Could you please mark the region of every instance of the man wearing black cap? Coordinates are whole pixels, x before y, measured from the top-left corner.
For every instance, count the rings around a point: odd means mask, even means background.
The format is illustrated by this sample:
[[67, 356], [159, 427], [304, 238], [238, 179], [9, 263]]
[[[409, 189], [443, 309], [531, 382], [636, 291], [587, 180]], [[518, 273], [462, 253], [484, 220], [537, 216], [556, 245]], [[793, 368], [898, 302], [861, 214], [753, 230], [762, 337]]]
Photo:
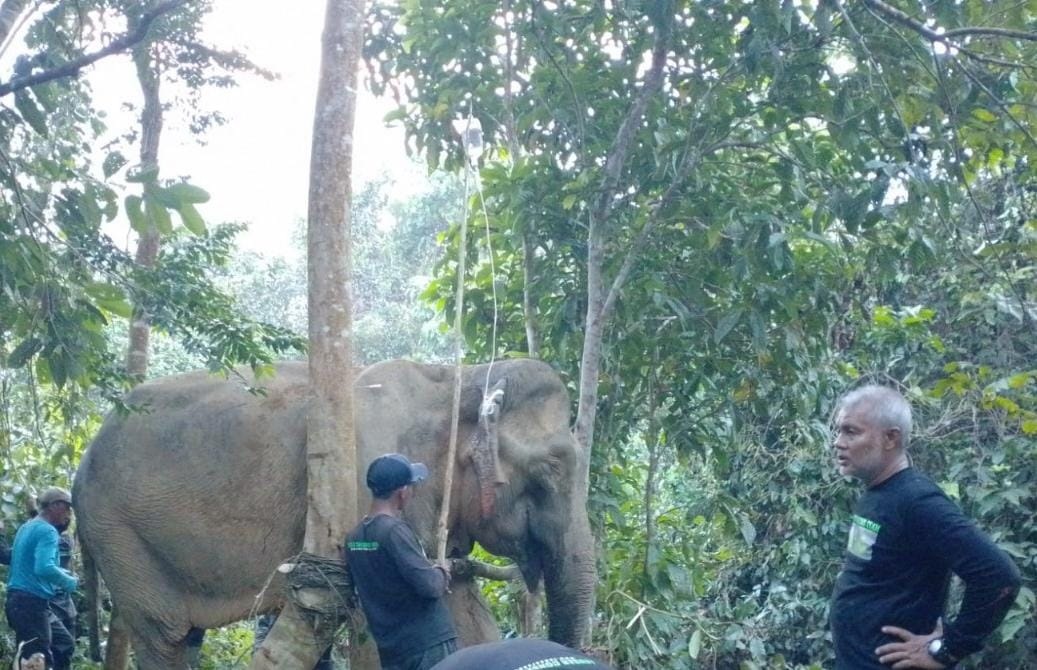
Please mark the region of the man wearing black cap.
[[383, 670], [426, 670], [456, 650], [456, 634], [443, 598], [451, 581], [448, 567], [431, 563], [425, 555], [415, 533], [401, 517], [404, 507], [413, 496], [412, 485], [425, 479], [429, 470], [421, 463], [412, 463], [401, 454], [387, 454], [374, 459], [367, 471], [367, 484], [374, 496], [369, 513], [347, 537], [345, 559], [370, 628], [377, 645]]

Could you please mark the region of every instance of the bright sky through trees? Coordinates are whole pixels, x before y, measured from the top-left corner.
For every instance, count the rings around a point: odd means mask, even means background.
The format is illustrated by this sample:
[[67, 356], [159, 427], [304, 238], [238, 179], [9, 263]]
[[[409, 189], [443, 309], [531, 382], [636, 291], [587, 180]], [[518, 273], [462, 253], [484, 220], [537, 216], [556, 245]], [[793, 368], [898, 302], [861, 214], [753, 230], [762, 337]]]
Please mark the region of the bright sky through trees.
[[[277, 73], [280, 79], [270, 82], [256, 76], [239, 76], [237, 88], [205, 90], [203, 101], [207, 110], [218, 110], [228, 120], [225, 125], [208, 129], [201, 146], [181, 115], [167, 114], [160, 158], [163, 178], [186, 176], [213, 195], [201, 210], [209, 225], [229, 221], [250, 222], [250, 229], [239, 237], [241, 246], [270, 255], [294, 254], [290, 238], [307, 211], [306, 193], [324, 3], [304, 2], [286, 6], [257, 0], [222, 0], [206, 20], [205, 36], [215, 48], [243, 50], [257, 65]], [[411, 167], [404, 154], [401, 132], [385, 129], [382, 119], [389, 106], [362, 92], [359, 104], [354, 159], [355, 189], [388, 169], [395, 176], [403, 173], [420, 180], [419, 173]], [[124, 101], [141, 104], [128, 55], [103, 60], [88, 73], [99, 103], [109, 110], [112, 135], [133, 126], [133, 117], [120, 108]], [[129, 226], [122, 216], [110, 233], [123, 245]], [[170, 101], [176, 90], [167, 86], [162, 90], [163, 100]]]

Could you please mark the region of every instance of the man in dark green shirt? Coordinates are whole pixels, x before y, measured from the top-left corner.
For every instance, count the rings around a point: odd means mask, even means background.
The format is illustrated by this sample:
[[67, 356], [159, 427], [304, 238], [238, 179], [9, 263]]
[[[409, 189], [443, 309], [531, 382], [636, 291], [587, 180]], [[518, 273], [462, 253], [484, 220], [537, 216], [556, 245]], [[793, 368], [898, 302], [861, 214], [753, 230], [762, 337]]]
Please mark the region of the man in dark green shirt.
[[[858, 479], [867, 487], [854, 508], [845, 560], [833, 594], [830, 619], [838, 670], [851, 670], [919, 668], [935, 670], [954, 666], [959, 659], [980, 649], [985, 638], [1001, 623], [1020, 587], [1020, 573], [1005, 553], [973, 525], [933, 481], [912, 467], [907, 451], [912, 426], [911, 407], [899, 392], [883, 386], [862, 386], [843, 397], [836, 419], [835, 457], [840, 474]], [[942, 622], [951, 573], [965, 581], [965, 593], [959, 613], [952, 621]]]
[[400, 454], [388, 454], [375, 459], [368, 468], [366, 481], [374, 497], [369, 513], [347, 537], [345, 559], [378, 650], [383, 670], [426, 670], [457, 649], [456, 632], [443, 599], [450, 582], [449, 567], [429, 562], [412, 528], [402, 518], [403, 509], [413, 495], [412, 486], [426, 478], [429, 470], [421, 463], [412, 463]]

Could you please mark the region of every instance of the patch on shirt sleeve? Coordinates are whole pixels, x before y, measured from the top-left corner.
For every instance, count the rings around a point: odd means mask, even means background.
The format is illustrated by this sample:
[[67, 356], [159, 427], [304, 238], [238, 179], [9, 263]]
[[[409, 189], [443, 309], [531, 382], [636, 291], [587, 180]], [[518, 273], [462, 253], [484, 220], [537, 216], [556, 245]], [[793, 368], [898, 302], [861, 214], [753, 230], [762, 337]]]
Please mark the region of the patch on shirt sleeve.
[[379, 548], [379, 543], [375, 541], [352, 541], [348, 543], [348, 549], [351, 551], [377, 551]]
[[872, 550], [881, 527], [878, 523], [857, 515], [853, 515], [847, 548], [848, 552], [865, 561], [872, 559]]

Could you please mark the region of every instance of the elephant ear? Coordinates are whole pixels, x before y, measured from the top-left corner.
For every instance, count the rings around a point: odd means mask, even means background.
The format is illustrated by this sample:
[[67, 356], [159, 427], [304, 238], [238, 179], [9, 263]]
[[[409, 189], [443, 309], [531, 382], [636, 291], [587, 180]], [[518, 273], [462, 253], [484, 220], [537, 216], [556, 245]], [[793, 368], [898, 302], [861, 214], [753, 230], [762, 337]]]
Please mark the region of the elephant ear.
[[492, 389], [484, 395], [480, 408], [477, 428], [468, 442], [467, 455], [472, 461], [476, 472], [480, 491], [480, 511], [482, 519], [488, 519], [493, 515], [496, 497], [496, 486], [505, 483], [499, 460], [499, 435], [498, 430], [499, 420], [504, 403], [507, 381], [504, 377], [496, 383]]

